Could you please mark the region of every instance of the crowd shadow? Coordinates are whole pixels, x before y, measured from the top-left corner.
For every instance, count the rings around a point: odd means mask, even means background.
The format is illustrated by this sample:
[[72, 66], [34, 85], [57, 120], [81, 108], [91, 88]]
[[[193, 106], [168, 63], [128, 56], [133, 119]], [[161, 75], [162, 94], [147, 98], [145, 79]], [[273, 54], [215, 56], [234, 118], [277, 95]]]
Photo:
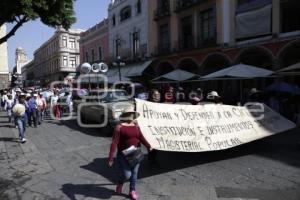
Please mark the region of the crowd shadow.
[[[195, 166], [227, 159], [253, 154], [260, 150], [264, 146], [258, 143], [254, 144], [248, 144], [236, 148], [223, 151], [215, 152], [190, 153], [174, 152], [165, 152], [159, 151], [157, 155], [157, 162], [154, 164], [150, 164], [146, 156], [144, 160], [141, 164], [141, 169], [139, 173], [139, 178], [145, 178], [161, 174], [167, 173], [173, 171]], [[111, 181], [112, 183], [116, 183], [120, 175], [115, 172], [118, 172], [118, 165], [116, 161], [113, 167], [109, 167], [107, 163], [107, 158], [97, 158], [87, 165], [82, 166], [80, 167], [84, 169], [100, 175]]]
[[[71, 200], [77, 200], [76, 195], [80, 195], [85, 197], [100, 199], [111, 199], [112, 196], [116, 195], [114, 191], [115, 190], [108, 189], [104, 186], [108, 186], [113, 184], [75, 184], [67, 183], [69, 184], [64, 184], [61, 189], [62, 192]], [[127, 197], [126, 195], [122, 195], [122, 196]]]
[[[165, 152], [159, 151], [157, 157], [157, 164], [152, 165], [147, 161], [147, 156], [141, 165], [141, 169], [139, 174], [139, 178], [145, 178], [170, 172], [191, 167], [219, 161], [251, 155], [255, 155], [272, 159], [300, 168], [300, 159], [299, 150], [296, 144], [292, 143], [298, 140], [294, 139], [296, 138], [300, 139], [296, 131], [291, 131], [280, 134], [271, 137], [256, 141], [226, 150], [209, 152], [194, 153], [172, 152]], [[84, 169], [100, 175], [111, 181], [113, 183], [117, 182], [119, 174], [116, 173], [118, 166], [116, 161], [111, 169], [107, 164], [107, 158], [97, 158], [87, 165], [80, 167]]]
[[15, 128], [15, 125], [6, 124], [4, 125], [0, 125], [0, 128]]
[[105, 128], [85, 128], [78, 125], [77, 120], [78, 119], [72, 119], [70, 120], [65, 120], [61, 121], [61, 123], [69, 128], [74, 131], [78, 131], [84, 134], [97, 137], [102, 137], [106, 138], [108, 137], [112, 137], [113, 131]]
[[14, 138], [4, 137], [0, 137], [0, 141], [2, 142], [6, 142], [19, 143], [20, 142], [18, 138]]

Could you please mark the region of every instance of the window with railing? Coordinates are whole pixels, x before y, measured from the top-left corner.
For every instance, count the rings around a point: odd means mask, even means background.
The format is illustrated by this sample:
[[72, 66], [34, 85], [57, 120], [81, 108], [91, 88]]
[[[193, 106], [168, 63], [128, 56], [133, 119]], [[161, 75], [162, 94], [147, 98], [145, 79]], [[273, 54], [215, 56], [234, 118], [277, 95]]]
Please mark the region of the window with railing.
[[62, 47], [67, 47], [67, 37], [66, 36], [62, 36]]
[[76, 66], [76, 57], [70, 57], [70, 66], [71, 68], [75, 68]]
[[131, 7], [129, 6], [127, 6], [121, 10], [120, 15], [120, 20], [121, 22], [130, 18], [131, 16]]
[[154, 18], [157, 19], [167, 16], [169, 16], [171, 14], [170, 11], [170, 0], [157, 0], [157, 8], [154, 12]]
[[177, 0], [175, 6], [175, 11], [179, 11], [190, 7], [199, 3], [203, 2], [205, 0]]
[[91, 58], [92, 56], [91, 61], [94, 62], [95, 62], [95, 50], [93, 48], [91, 51]]
[[142, 12], [142, 5], [141, 0], [137, 0], [136, 7], [136, 13], [139, 14]]
[[133, 56], [134, 58], [138, 57], [140, 45], [139, 34], [139, 32], [134, 32], [132, 35], [133, 48], [132, 52], [133, 50]]
[[204, 45], [211, 42], [215, 42], [216, 38], [216, 19], [215, 10], [213, 8], [200, 12], [200, 32], [199, 30], [200, 36], [199, 45]]
[[170, 29], [169, 24], [164, 24], [159, 27], [159, 31], [158, 36], [159, 34], [158, 47], [158, 53], [169, 53], [170, 51]]
[[89, 62], [89, 54], [87, 50], [85, 53], [85, 62]]
[[70, 48], [75, 49], [76, 47], [76, 43], [75, 38], [70, 38], [69, 40], [70, 44]]
[[68, 57], [67, 56], [63, 56], [63, 66], [66, 67], [68, 66]]
[[181, 24], [180, 29], [181, 31], [179, 43], [179, 48], [185, 50], [183, 49], [188, 49], [193, 48], [194, 44], [193, 27], [193, 20], [192, 16], [188, 16], [181, 19]]
[[296, 31], [300, 30], [300, 17], [299, 13], [300, 5], [300, 1], [298, 0], [288, 0], [290, 1], [285, 0], [281, 0], [280, 5], [281, 11], [281, 32], [284, 33], [289, 32]]
[[269, 4], [273, 3], [272, 2], [272, 0], [238, 0], [237, 3], [237, 13], [246, 12], [250, 10], [256, 9], [261, 7], [262, 6]]
[[116, 39], [115, 42], [115, 48], [116, 52], [115, 50], [115, 55], [116, 57], [120, 56], [121, 43], [121, 39]]
[[100, 45], [98, 48], [98, 57], [99, 61], [102, 61], [103, 59], [102, 51], [102, 47]]
[[112, 17], [112, 25], [115, 26], [116, 24], [116, 16], [114, 14]]

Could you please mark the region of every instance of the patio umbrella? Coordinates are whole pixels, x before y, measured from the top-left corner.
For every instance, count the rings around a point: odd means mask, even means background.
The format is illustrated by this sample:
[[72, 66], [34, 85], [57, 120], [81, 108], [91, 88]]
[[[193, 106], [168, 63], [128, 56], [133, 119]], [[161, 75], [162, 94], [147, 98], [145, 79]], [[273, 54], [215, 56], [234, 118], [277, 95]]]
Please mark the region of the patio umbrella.
[[156, 78], [152, 80], [153, 83], [168, 82], [168, 81], [173, 82], [180, 82], [188, 80], [197, 77], [195, 78], [199, 78], [200, 76], [196, 74], [183, 70], [179, 69], [177, 69], [173, 71]]
[[300, 95], [300, 88], [298, 86], [286, 83], [286, 82], [279, 81], [277, 82], [276, 82], [272, 84], [266, 88], [266, 91], [283, 92], [292, 94], [296, 95]]
[[249, 65], [243, 64], [238, 64], [218, 71], [207, 75], [199, 79], [203, 81], [222, 80], [239, 80], [240, 84], [240, 100], [243, 101], [243, 95], [242, 97], [243, 91], [243, 85], [242, 81], [246, 79], [249, 79], [263, 77], [268, 77], [274, 73], [274, 71], [268, 70], [261, 68]]
[[295, 63], [297, 64], [294, 64], [288, 67], [282, 69], [277, 72], [285, 72], [297, 70], [300, 70], [300, 63]]
[[274, 72], [275, 71], [268, 70], [261, 68], [253, 66], [243, 64], [239, 64], [221, 70], [205, 76], [200, 79], [204, 79], [227, 78], [234, 77], [244, 79], [250, 78], [265, 77], [272, 75]]

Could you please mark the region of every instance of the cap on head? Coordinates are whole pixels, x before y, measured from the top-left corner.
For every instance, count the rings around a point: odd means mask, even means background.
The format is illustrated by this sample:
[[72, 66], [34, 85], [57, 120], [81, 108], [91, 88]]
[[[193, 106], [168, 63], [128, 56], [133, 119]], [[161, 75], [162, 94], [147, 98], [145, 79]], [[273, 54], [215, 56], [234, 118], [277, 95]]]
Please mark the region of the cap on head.
[[207, 99], [212, 99], [221, 98], [217, 92], [215, 91], [213, 91], [209, 93], [208, 92]]

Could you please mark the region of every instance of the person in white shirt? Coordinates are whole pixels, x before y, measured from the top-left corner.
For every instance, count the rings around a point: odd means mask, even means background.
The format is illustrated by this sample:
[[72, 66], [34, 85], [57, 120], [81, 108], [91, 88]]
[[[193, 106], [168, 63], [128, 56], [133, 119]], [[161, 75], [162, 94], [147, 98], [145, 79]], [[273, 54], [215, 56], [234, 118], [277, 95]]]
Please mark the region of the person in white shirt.
[[4, 108], [7, 112], [8, 120], [10, 124], [12, 121], [12, 109], [14, 105], [14, 100], [12, 99], [12, 95], [10, 94], [7, 95], [7, 101], [6, 99]]
[[49, 109], [52, 109], [55, 117], [58, 118], [60, 118], [61, 112], [60, 113], [60, 108], [58, 104], [58, 100], [59, 98], [58, 93], [59, 92], [55, 91], [53, 96], [51, 97], [50, 104], [51, 108]]
[[66, 97], [67, 95], [66, 100], [66, 105], [67, 103], [69, 113], [71, 114], [73, 109], [71, 108], [73, 108], [72, 95], [68, 92], [66, 92]]
[[42, 123], [46, 107], [46, 101], [44, 97], [43, 98], [43, 94], [40, 93], [37, 99], [38, 111], [38, 124], [40, 125]]
[[5, 105], [8, 98], [7, 95], [7, 91], [4, 91], [2, 96], [1, 99], [1, 106], [4, 111], [5, 109]]

